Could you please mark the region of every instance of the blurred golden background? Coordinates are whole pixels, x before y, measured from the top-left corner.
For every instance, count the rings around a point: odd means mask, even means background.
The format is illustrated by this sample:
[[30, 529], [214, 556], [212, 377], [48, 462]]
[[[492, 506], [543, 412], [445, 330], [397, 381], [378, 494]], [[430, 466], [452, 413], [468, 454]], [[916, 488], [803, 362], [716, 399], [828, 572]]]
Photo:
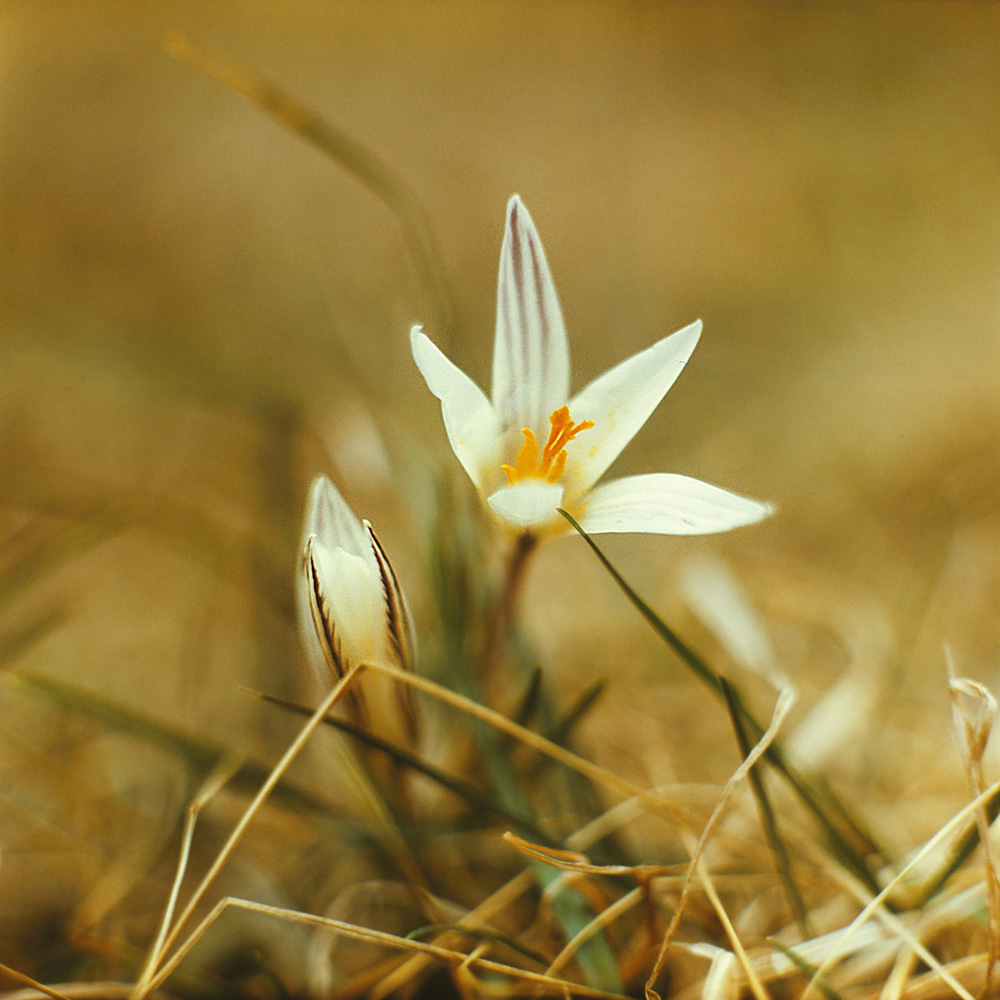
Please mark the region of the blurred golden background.
[[[520, 192], [539, 226], [567, 319], [577, 387], [620, 359], [700, 316], [706, 332], [683, 377], [615, 467], [622, 472], [680, 471], [778, 504], [771, 522], [715, 539], [609, 538], [604, 548], [653, 603], [710, 652], [719, 652], [677, 582], [689, 560], [708, 552], [732, 567], [769, 630], [778, 662], [800, 689], [800, 715], [847, 676], [866, 694], [848, 702], [871, 730], [825, 762], [874, 822], [903, 808], [925, 836], [965, 799], [961, 761], [951, 744], [942, 644], [950, 644], [959, 672], [992, 682], [1000, 659], [1000, 337], [1000, 130], [1000, 8], [990, 3], [773, 4], [601, 2], [159, 3], [11, 1], [1, 13], [2, 359], [0, 366], [0, 648], [6, 665], [71, 682], [227, 745], [273, 758], [292, 726], [238, 693], [237, 683], [306, 698], [291, 602], [301, 508], [310, 477], [324, 470], [380, 532], [419, 612], [428, 602], [423, 573], [429, 469], [464, 479], [447, 446], [438, 410], [409, 357], [408, 327], [419, 321], [459, 365], [488, 387], [498, 258], [506, 198]], [[75, 905], [143, 822], [155, 830], [191, 793], [166, 764], [15, 686], [0, 688], [4, 920]], [[694, 726], [688, 703], [703, 697], [677, 674], [579, 540], [566, 538], [538, 556], [523, 599], [524, 622], [544, 664], [570, 693], [597, 676], [615, 676], [605, 703], [588, 723], [588, 750], [644, 779], [721, 780], [734, 766], [728, 722]], [[447, 328], [384, 203], [338, 163], [160, 45], [176, 31], [262, 75], [348, 133], [400, 174], [428, 213], [454, 297], [454, 324]], [[86, 811], [110, 800], [142, 804], [133, 814]], [[65, 856], [80, 866], [67, 899]], [[726, 740], [717, 768], [704, 752]], [[73, 808], [58, 798], [72, 780]]]

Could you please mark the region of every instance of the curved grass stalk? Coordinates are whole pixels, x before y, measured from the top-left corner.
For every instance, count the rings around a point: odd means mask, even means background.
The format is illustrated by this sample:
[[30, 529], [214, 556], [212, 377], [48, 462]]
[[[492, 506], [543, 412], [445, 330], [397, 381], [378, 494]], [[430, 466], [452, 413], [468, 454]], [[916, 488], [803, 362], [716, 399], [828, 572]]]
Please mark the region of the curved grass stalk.
[[419, 200], [401, 175], [352, 136], [250, 69], [197, 44], [182, 33], [172, 33], [162, 39], [163, 46], [177, 58], [190, 64], [239, 94], [341, 165], [385, 203], [397, 220], [404, 241], [437, 312], [442, 331], [449, 335], [454, 327], [456, 313], [453, 295], [446, 280], [443, 260], [429, 220]]
[[[246, 809], [213, 863], [193, 893], [181, 914], [162, 940], [159, 954], [150, 962], [146, 974], [137, 982], [131, 1000], [142, 1000], [166, 978], [162, 969], [156, 971], [163, 959], [177, 943], [183, 930], [214, 880], [235, 849], [247, 827], [273, 789], [331, 709], [347, 691], [351, 682], [359, 675], [365, 664], [352, 665], [331, 689], [272, 770], [254, 798]], [[173, 968], [172, 959], [164, 968]]]
[[[839, 873], [848, 889], [864, 905], [860, 913], [843, 931], [831, 951], [817, 968], [816, 977], [826, 975], [832, 966], [846, 954], [847, 946], [857, 930], [873, 916], [884, 922], [913, 948], [922, 960], [963, 1000], [974, 1000], [972, 996], [886, 907], [886, 899], [896, 886], [924, 858], [969, 821], [984, 804], [1000, 793], [1000, 780], [968, 803], [940, 828], [893, 878], [890, 882], [875, 895], [869, 897], [863, 888], [845, 873]], [[799, 999], [807, 1000], [814, 988], [815, 977]]]
[[470, 955], [434, 944], [403, 937], [338, 920], [232, 897], [226, 897], [219, 902], [171, 958], [152, 982], [154, 988], [162, 984], [193, 948], [204, 934], [228, 908], [234, 908], [325, 929], [359, 941], [382, 944], [388, 947], [421, 955], [459, 967], [473, 968], [501, 975], [533, 985], [537, 989], [561, 996], [569, 995], [604, 1000], [628, 1000], [622, 993], [598, 989], [528, 970], [521, 969], [474, 954]]
[[[646, 993], [648, 997], [659, 999], [653, 987], [662, 969], [680, 922], [695, 873], [700, 876], [708, 892], [709, 886], [708, 875], [701, 863], [702, 855], [711, 834], [722, 815], [726, 804], [738, 785], [759, 761], [776, 738], [778, 730], [795, 698], [787, 688], [780, 695], [769, 726], [755, 746], [729, 779], [718, 802], [704, 827], [696, 845], [687, 845], [691, 860], [678, 903], [665, 935], [655, 963], [646, 983]], [[751, 970], [750, 981], [758, 1000], [764, 1000], [763, 988], [758, 984], [754, 987], [756, 979]], [[730, 936], [736, 949], [735, 935], [731, 932]], [[720, 919], [724, 917], [719, 903]], [[714, 894], [714, 887], [709, 895]], [[727, 923], [727, 934], [730, 929]]]
[[[880, 888], [871, 868], [850, 842], [828, 813], [829, 807], [853, 835], [879, 856], [879, 867], [884, 861], [884, 855], [843, 803], [827, 787], [818, 792], [814, 782], [798, 771], [790, 761], [780, 743], [775, 741], [768, 747], [765, 757], [772, 766], [781, 773], [823, 829], [834, 855], [874, 893]], [[618, 586], [640, 614], [693, 672], [720, 698], [725, 698], [722, 677], [682, 640], [630, 586], [597, 545], [573, 517], [564, 510], [559, 511], [582, 537]], [[750, 728], [753, 739], [759, 739], [765, 730], [746, 704], [738, 689], [730, 684], [734, 708]]]

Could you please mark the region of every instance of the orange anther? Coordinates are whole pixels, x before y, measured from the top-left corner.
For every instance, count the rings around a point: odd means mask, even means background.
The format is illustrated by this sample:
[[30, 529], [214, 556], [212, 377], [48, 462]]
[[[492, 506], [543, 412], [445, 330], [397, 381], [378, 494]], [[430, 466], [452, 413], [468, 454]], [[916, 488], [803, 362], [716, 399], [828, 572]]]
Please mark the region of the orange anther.
[[581, 432], [595, 426], [592, 421], [586, 420], [574, 425], [570, 416], [568, 406], [563, 406], [550, 415], [550, 433], [539, 457], [538, 441], [530, 428], [522, 429], [525, 440], [519, 451], [514, 466], [504, 464], [502, 467], [507, 476], [509, 485], [529, 478], [542, 478], [553, 484], [559, 481], [565, 471], [567, 459], [566, 446]]

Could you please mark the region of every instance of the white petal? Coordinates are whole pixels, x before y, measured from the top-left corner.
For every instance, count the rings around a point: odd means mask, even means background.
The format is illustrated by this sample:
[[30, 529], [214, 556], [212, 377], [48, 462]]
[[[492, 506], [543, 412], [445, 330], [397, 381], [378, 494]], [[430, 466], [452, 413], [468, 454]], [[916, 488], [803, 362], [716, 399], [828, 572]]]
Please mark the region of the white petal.
[[369, 547], [369, 541], [361, 523], [336, 488], [326, 476], [319, 476], [313, 481], [310, 491], [303, 535], [303, 549], [309, 536], [314, 535], [329, 549], [340, 547], [357, 555], [365, 553]]
[[[342, 550], [367, 559], [371, 547], [362, 525], [334, 485], [323, 475], [313, 480], [309, 495], [301, 545], [302, 559], [296, 592], [297, 613], [304, 645], [317, 677], [327, 677], [327, 664], [316, 634], [311, 607], [309, 562], [313, 557], [309, 554], [315, 546], [321, 546], [324, 551]], [[370, 563], [374, 567], [374, 555]]]
[[552, 411], [565, 404], [569, 390], [569, 353], [563, 318], [542, 245], [529, 214], [516, 194], [508, 203], [507, 221], [500, 261], [492, 381], [492, 397], [502, 432], [530, 428], [544, 440], [548, 430], [548, 416]]
[[378, 538], [366, 519], [364, 523], [375, 559], [381, 590], [386, 635], [396, 661], [401, 666], [412, 669], [416, 646], [416, 642], [409, 605], [395, 572]]
[[492, 405], [478, 386], [445, 356], [422, 332], [418, 325], [411, 329], [411, 346], [414, 359], [430, 390], [441, 402], [443, 418], [451, 447], [475, 486], [480, 487], [486, 474], [493, 469], [499, 474], [500, 458], [500, 434]]
[[[405, 669], [412, 669], [414, 661], [416, 644], [409, 607], [395, 572], [368, 520], [364, 524], [376, 559], [381, 585], [382, 610], [384, 614], [384, 632], [388, 653], [396, 663]], [[418, 717], [412, 688], [406, 684], [391, 683], [391, 692], [384, 692], [379, 702], [384, 705], [390, 700], [394, 702], [411, 742], [416, 742], [419, 735]]]
[[592, 420], [596, 424], [568, 448], [567, 489], [574, 494], [582, 493], [595, 483], [643, 425], [682, 371], [700, 336], [701, 322], [697, 321], [636, 354], [601, 375], [580, 392], [569, 404], [573, 421]]
[[563, 488], [557, 484], [550, 484], [540, 480], [527, 480], [502, 488], [490, 496], [487, 501], [492, 510], [504, 521], [517, 528], [529, 528], [543, 526], [558, 516], [556, 512], [562, 502]]
[[311, 549], [321, 596], [326, 614], [331, 622], [345, 660], [351, 663], [381, 657], [384, 645], [384, 621], [381, 580], [375, 579], [368, 559], [339, 548], [329, 549], [315, 538]]
[[595, 489], [585, 499], [584, 514], [577, 520], [587, 533], [616, 532], [642, 532], [683, 535], [719, 532], [760, 521], [774, 512], [771, 505], [740, 496], [692, 478], [674, 474], [650, 474], [619, 479]]

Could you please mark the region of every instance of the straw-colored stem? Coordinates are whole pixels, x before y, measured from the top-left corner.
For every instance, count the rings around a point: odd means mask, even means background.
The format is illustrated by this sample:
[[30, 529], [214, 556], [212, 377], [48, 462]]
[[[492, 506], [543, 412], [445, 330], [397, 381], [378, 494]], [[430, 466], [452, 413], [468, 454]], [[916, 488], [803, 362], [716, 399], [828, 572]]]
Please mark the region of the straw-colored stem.
[[242, 899], [227, 897], [219, 902], [207, 916], [154, 982], [162, 982], [176, 967], [193, 945], [227, 908], [231, 907], [317, 927], [321, 927], [355, 940], [378, 943], [388, 947], [423, 955], [455, 966], [462, 965], [506, 976], [532, 984], [538, 989], [564, 996], [569, 995], [597, 998], [604, 1000], [625, 1000], [621, 993], [593, 988], [543, 974], [522, 969], [476, 955], [469, 955], [431, 944], [326, 917], [318, 916]]
[[[213, 863], [163, 942], [160, 952], [161, 959], [176, 944], [184, 927], [190, 919], [198, 905], [241, 839], [247, 827], [260, 808], [329, 711], [348, 689], [350, 684], [366, 665], [360, 664], [350, 667], [341, 679], [330, 691], [293, 741], [252, 800]], [[154, 975], [156, 969], [151, 969], [145, 981], [140, 980], [133, 995], [133, 1000], [142, 1000], [161, 979]]]
[[236, 758], [231, 757], [222, 759], [207, 779], [198, 794], [187, 807], [178, 863], [168, 902], [163, 914], [159, 932], [136, 984], [135, 991], [152, 976], [163, 953], [164, 942], [170, 929], [184, 876], [186, 872], [197, 819], [201, 811], [238, 769], [240, 765]]

